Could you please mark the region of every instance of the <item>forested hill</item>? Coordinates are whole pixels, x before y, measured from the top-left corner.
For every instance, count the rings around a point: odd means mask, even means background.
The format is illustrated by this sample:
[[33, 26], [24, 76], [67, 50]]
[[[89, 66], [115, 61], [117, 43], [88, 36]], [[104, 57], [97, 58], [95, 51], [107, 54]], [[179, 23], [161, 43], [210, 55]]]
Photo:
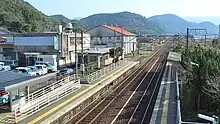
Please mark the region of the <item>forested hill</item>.
[[115, 13], [109, 14], [111, 13], [103, 14], [98, 14], [92, 15], [88, 17], [84, 18], [79, 21], [81, 24], [86, 25], [90, 28], [94, 27], [101, 24], [113, 25], [114, 26], [122, 27], [125, 29], [135, 33], [141, 33], [154, 34], [158, 34], [163, 32], [164, 31], [152, 23], [147, 20], [148, 19], [143, 16], [138, 14], [127, 12], [121, 12], [119, 13]]
[[29, 3], [22, 0], [0, 0], [0, 23], [0, 27], [6, 28], [7, 29], [12, 32], [44, 32], [51, 31], [55, 30], [55, 26], [57, 23], [57, 21], [45, 15], [36, 9], [31, 5]]
[[218, 32], [218, 26], [210, 22], [202, 22], [203, 20], [202, 21], [201, 19], [201, 23], [189, 22], [180, 17], [177, 16], [172, 14], [165, 14], [163, 15], [159, 15], [148, 18], [148, 22], [149, 21], [153, 23], [159, 27], [166, 33], [186, 33], [186, 29], [189, 28], [205, 28], [209, 34], [217, 34]]
[[73, 20], [69, 19], [62, 15], [57, 15], [50, 17], [44, 14], [36, 9], [31, 5], [23, 0], [0, 0], [0, 26], [7, 29], [12, 32], [44, 32], [57, 31], [57, 26], [59, 22], [63, 25], [69, 22], [73, 23], [74, 28], [87, 30], [87, 29], [95, 27], [99, 25], [104, 24], [120, 27], [137, 34], [141, 33], [142, 34], [159, 34], [170, 33], [174, 34], [179, 33], [185, 33], [187, 28], [206, 28], [209, 33], [214, 34], [218, 34], [218, 27], [212, 23], [208, 22], [197, 23], [189, 22], [175, 15], [169, 14], [155, 16], [148, 18], [138, 14], [129, 12], [112, 13], [100, 14], [95, 14], [79, 20]]
[[180, 34], [186, 33], [186, 29], [189, 28], [203, 28], [207, 29], [207, 32], [211, 34], [217, 34], [218, 32], [218, 27], [212, 23], [210, 22], [203, 22], [199, 23], [189, 22], [180, 17], [177, 16], [172, 14], [167, 14], [154, 16], [147, 18], [138, 14], [127, 12], [120, 12], [122, 13], [104, 14], [97, 14], [84, 18], [79, 21], [79, 23], [86, 25], [90, 28], [94, 27], [101, 24], [105, 24], [117, 26], [122, 27], [128, 30], [137, 34], [140, 32], [140, 33], [153, 34], [157, 34], [166, 33], [173, 34], [182, 33]]
[[67, 23], [71, 21], [71, 19], [68, 19], [68, 18], [64, 16], [59, 14], [60, 15], [53, 15], [49, 16], [56, 20], [59, 21], [61, 21]]

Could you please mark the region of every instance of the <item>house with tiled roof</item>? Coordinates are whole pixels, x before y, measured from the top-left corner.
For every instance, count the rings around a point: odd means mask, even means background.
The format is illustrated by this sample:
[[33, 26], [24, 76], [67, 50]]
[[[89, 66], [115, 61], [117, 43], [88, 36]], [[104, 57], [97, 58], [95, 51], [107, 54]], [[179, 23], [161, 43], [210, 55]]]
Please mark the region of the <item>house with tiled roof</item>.
[[136, 38], [136, 34], [130, 32], [122, 28], [113, 26], [104, 25], [100, 25], [87, 31], [87, 33], [89, 33], [91, 37], [91, 47], [100, 48], [108, 48], [121, 47], [124, 49], [124, 53], [126, 54], [131, 53], [136, 50], [137, 39]]

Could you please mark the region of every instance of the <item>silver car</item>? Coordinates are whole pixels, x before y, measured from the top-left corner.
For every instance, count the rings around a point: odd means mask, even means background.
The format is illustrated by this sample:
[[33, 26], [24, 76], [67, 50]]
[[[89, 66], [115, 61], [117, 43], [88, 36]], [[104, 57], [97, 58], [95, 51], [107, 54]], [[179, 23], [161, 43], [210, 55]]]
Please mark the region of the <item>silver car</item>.
[[44, 74], [43, 71], [34, 66], [27, 66], [27, 68], [30, 68], [34, 73], [35, 71], [36, 75], [43, 75]]

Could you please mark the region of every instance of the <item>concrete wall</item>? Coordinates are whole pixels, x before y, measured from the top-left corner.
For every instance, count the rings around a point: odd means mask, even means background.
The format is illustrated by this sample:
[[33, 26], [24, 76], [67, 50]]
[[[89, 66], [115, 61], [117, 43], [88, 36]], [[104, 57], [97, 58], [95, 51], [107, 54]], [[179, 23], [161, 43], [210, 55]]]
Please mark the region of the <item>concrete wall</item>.
[[4, 60], [5, 59], [3, 55], [4, 54], [0, 54], [0, 60]]
[[[67, 38], [68, 42], [66, 41], [68, 43], [69, 51], [75, 51], [75, 35], [73, 32], [72, 34], [68, 34], [68, 40]], [[89, 49], [90, 47], [91, 38], [90, 40], [90, 34], [84, 33], [83, 36], [84, 37], [83, 40], [83, 49]], [[77, 46], [77, 50], [81, 50], [81, 34], [79, 33], [77, 33], [76, 36], [77, 37], [76, 42]]]
[[90, 33], [91, 39], [91, 46], [93, 46], [95, 44], [108, 44], [109, 42], [113, 42], [117, 43], [118, 42], [120, 43], [122, 41], [121, 36], [122, 36], [121, 34], [109, 29], [105, 28], [101, 26], [100, 26], [98, 27], [97, 27], [93, 29], [88, 31], [89, 35]]
[[58, 37], [54, 36], [47, 36], [37, 37], [39, 36], [33, 37], [16, 37], [15, 35], [14, 39], [15, 51], [23, 53], [21, 52], [41, 52], [39, 53], [45, 52], [51, 54], [53, 54], [57, 52], [58, 50]]
[[[124, 41], [125, 53], [132, 53], [133, 49], [135, 52], [137, 48], [137, 38], [132, 36], [125, 36], [124, 39], [125, 43]], [[134, 49], [133, 47], [134, 45]]]
[[[64, 60], [60, 60], [60, 64], [63, 65], [68, 64], [66, 65], [74, 64], [75, 62], [75, 33], [63, 33], [62, 36], [62, 57], [66, 57], [65, 58]], [[83, 36], [83, 49], [86, 50], [90, 49], [90, 34], [86, 33], [84, 33]], [[81, 33], [76, 33], [76, 39], [77, 49], [77, 53], [80, 53], [82, 48], [81, 41]]]
[[14, 37], [14, 45], [19, 46], [54, 46], [54, 43], [56, 38], [53, 36], [49, 36], [45, 37]]

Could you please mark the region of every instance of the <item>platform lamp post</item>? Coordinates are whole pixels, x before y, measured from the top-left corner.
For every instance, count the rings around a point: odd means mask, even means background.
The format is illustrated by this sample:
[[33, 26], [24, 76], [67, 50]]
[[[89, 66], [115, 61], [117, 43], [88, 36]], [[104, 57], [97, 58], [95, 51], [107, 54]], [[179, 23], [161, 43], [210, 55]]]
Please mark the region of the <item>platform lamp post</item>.
[[78, 60], [77, 47], [77, 28], [74, 28], [75, 36], [75, 69], [76, 75], [77, 77], [78, 65]]
[[116, 46], [116, 32], [114, 30], [114, 38], [113, 47], [114, 51], [113, 58], [113, 63], [117, 63], [115, 61], [115, 56], [116, 56], [115, 52]]
[[[124, 35], [125, 37], [123, 30], [124, 32], [124, 27], [122, 27], [121, 30], [121, 43], [122, 55], [122, 59], [124, 59], [124, 50], [125, 52], [124, 43]], [[127, 46], [127, 43], [125, 41], [125, 46]], [[126, 49], [126, 51], [127, 51], [127, 50]]]
[[80, 68], [82, 75], [83, 78], [84, 76], [85, 69], [84, 60], [84, 40], [83, 42], [84, 39], [83, 34], [83, 30], [81, 30], [81, 63]]

